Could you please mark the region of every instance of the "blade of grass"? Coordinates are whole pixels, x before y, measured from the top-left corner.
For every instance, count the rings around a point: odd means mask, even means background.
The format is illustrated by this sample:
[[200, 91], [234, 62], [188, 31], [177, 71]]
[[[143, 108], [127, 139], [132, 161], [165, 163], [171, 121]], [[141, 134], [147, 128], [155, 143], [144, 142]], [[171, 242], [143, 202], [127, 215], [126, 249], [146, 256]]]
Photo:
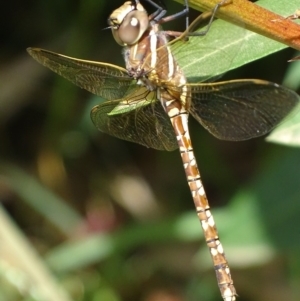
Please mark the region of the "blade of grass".
[[12, 268], [17, 271], [16, 275], [19, 273], [25, 277], [16, 277], [15, 281], [15, 285], [18, 286], [22, 284], [20, 280], [24, 278], [22, 289], [27, 291], [27, 293], [31, 293], [36, 296], [38, 300], [57, 301], [71, 301], [70, 297], [67, 294], [59, 285], [49, 271], [39, 256], [24, 236], [14, 224], [0, 205], [0, 230], [1, 260], [7, 261], [8, 254], [11, 260], [13, 257]]
[[0, 162], [0, 171], [6, 178], [10, 186], [13, 188], [14, 192], [18, 194], [22, 200], [52, 223], [64, 234], [69, 237], [74, 233], [74, 228], [78, 226], [81, 222], [81, 218], [79, 214], [69, 206], [59, 197], [44, 187], [33, 177], [16, 166], [5, 164]]

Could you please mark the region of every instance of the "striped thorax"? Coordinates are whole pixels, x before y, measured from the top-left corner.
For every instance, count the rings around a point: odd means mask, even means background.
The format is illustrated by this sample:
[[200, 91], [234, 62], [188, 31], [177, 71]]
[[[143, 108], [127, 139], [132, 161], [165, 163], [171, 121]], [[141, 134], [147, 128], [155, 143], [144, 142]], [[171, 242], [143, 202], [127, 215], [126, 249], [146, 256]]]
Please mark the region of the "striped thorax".
[[186, 102], [186, 96], [183, 90], [188, 90], [185, 86], [186, 82], [186, 78], [176, 62], [174, 57], [171, 52], [166, 34], [161, 30], [160, 25], [149, 17], [147, 13], [142, 7], [140, 3], [135, 6], [126, 2], [112, 13], [109, 19], [109, 23], [112, 29], [113, 36], [120, 45], [124, 46], [124, 57], [128, 74], [132, 77], [138, 80], [139, 83], [144, 85], [151, 91], [157, 89], [162, 91], [158, 92], [163, 94], [166, 89], [159, 89], [162, 88], [174, 87], [169, 91], [176, 99], [180, 98], [183, 92], [182, 104]]

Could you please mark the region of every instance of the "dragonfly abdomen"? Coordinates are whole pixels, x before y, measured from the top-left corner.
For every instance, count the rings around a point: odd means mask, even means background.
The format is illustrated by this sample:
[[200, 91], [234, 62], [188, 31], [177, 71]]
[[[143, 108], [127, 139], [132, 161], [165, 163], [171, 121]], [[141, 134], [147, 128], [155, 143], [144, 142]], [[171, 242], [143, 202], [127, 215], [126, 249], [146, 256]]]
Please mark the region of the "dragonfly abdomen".
[[218, 282], [218, 285], [222, 296], [225, 301], [232, 301], [236, 300], [236, 292], [231, 275], [229, 266], [224, 253], [223, 247], [220, 241], [214, 219], [210, 210], [210, 208], [200, 175], [193, 149], [188, 128], [188, 113], [183, 113], [170, 118], [173, 126], [178, 143], [181, 156], [186, 176], [198, 217], [200, 221], [204, 234], [205, 240], [208, 247], [212, 259]]

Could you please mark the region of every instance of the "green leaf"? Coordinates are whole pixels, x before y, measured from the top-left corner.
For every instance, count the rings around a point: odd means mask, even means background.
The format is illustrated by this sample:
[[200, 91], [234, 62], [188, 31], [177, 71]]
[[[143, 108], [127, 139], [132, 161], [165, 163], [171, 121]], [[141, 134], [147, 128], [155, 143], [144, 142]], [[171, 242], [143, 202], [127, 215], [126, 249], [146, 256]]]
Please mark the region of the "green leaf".
[[[300, 50], [300, 38], [298, 34], [300, 27], [299, 25], [286, 19], [285, 16], [288, 16], [295, 12], [299, 7], [299, 1], [295, 0], [285, 1], [264, 0], [253, 3], [247, 0], [225, 0], [221, 6], [220, 0], [189, 0], [189, 6], [201, 11], [206, 12], [212, 11], [218, 5], [220, 5], [218, 10], [216, 12], [216, 17], [234, 24], [243, 24], [244, 27], [253, 32], [260, 34], [289, 46], [290, 47]], [[177, 1], [181, 2], [184, 0], [179, 0]]]
[[270, 135], [266, 138], [267, 141], [275, 143], [287, 145], [292, 146], [300, 146], [300, 117], [299, 108], [297, 108], [298, 114], [296, 114], [291, 117], [286, 118], [282, 124], [272, 131]]
[[[179, 41], [171, 47], [179, 64], [183, 69], [186, 76], [191, 78], [191, 81], [201, 81], [209, 79], [222, 74], [228, 71], [286, 48], [288, 46], [253, 32], [237, 26], [222, 20], [215, 20], [208, 33], [202, 37], [190, 37], [188, 42]], [[288, 5], [281, 3], [283, 1], [273, 1], [268, 0], [255, 2], [262, 5], [266, 8], [284, 15], [289, 15], [299, 8], [299, 3], [294, 0], [289, 1]], [[239, 26], [243, 27], [243, 22], [240, 22]], [[197, 8], [197, 2], [193, 5]]]
[[[130, 99], [126, 99], [122, 101], [112, 110], [107, 115], [111, 116], [130, 112], [136, 110], [141, 107], [146, 106], [150, 104], [155, 101], [156, 101], [156, 93], [151, 92], [146, 94], [145, 97], [142, 96], [144, 94], [139, 92], [145, 89], [143, 88], [140, 89], [138, 89], [131, 94], [130, 95]], [[140, 94], [142, 98], [142, 100], [138, 95]]]

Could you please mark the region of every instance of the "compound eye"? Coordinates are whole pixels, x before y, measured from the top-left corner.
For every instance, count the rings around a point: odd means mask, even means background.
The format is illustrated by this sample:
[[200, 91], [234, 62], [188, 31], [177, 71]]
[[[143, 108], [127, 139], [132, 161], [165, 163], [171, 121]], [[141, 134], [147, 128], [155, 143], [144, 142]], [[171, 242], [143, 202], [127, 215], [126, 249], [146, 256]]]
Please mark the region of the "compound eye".
[[119, 27], [114, 34], [114, 36], [116, 40], [119, 44], [120, 40], [123, 45], [123, 46], [128, 45], [132, 45], [138, 42], [141, 37], [147, 29], [149, 25], [149, 22], [147, 13], [143, 11], [132, 11], [127, 14]]

